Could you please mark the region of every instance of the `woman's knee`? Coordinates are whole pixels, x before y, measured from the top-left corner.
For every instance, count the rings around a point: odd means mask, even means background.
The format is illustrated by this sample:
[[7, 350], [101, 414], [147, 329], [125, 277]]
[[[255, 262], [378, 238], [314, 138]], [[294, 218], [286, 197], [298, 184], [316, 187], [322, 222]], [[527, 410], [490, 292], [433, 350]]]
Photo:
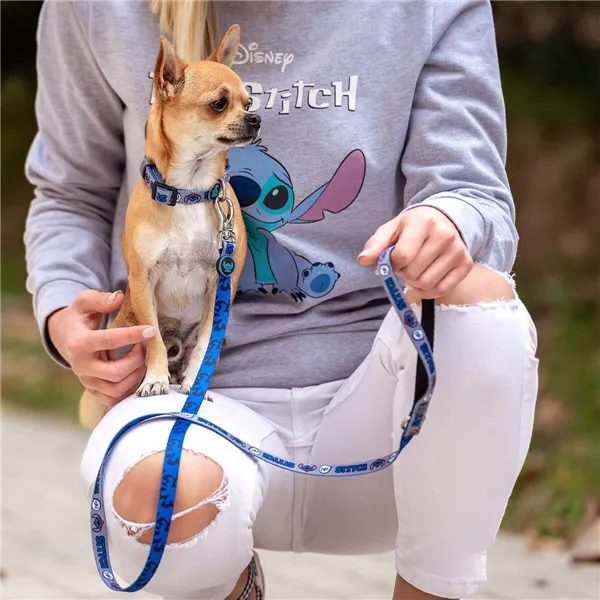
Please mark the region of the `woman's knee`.
[[[227, 498], [228, 491], [222, 468], [212, 460], [203, 455], [184, 450], [181, 459], [173, 513], [174, 517], [169, 532], [168, 543], [182, 542], [193, 538], [209, 526], [219, 513], [219, 509]], [[164, 452], [159, 452], [141, 460], [125, 476], [116, 489], [113, 498], [113, 506], [116, 514], [127, 525], [130, 535], [142, 543], [151, 543], [161, 480]]]
[[[436, 299], [436, 304], [462, 306], [471, 305], [483, 302], [510, 301], [515, 299], [515, 293], [512, 285], [506, 277], [490, 268], [476, 264], [465, 279], [459, 283], [457, 287], [446, 296]], [[420, 295], [413, 290], [408, 290], [407, 299], [412, 303], [420, 303], [421, 299]]]

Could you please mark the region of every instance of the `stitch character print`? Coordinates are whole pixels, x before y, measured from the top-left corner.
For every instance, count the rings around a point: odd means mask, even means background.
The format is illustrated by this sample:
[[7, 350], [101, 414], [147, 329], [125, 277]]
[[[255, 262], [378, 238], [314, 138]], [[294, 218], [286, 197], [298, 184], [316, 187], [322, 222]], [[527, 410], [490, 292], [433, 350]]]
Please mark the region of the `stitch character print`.
[[340, 277], [332, 261], [319, 262], [297, 254], [279, 242], [273, 232], [289, 223], [296, 224], [316, 223], [326, 217], [325, 211], [334, 214], [340, 213], [351, 205], [358, 196], [364, 181], [366, 160], [361, 150], [353, 150], [344, 158], [329, 181], [323, 184], [302, 201], [297, 204], [291, 177], [283, 165], [268, 153], [268, 149], [259, 141], [254, 144], [230, 150], [231, 177], [230, 182], [241, 206], [248, 237], [248, 253], [239, 283], [238, 294], [254, 292], [278, 294], [286, 293], [296, 301], [302, 301], [305, 297], [320, 298], [331, 292]]

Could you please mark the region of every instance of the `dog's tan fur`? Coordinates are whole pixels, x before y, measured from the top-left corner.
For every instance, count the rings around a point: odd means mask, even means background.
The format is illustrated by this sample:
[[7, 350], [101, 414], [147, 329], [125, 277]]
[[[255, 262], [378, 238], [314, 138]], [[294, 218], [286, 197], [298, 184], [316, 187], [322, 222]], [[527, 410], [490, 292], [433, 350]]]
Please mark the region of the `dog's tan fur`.
[[[146, 350], [147, 374], [137, 391], [138, 395], [145, 396], [168, 393], [169, 362], [164, 338], [165, 322], [189, 328], [198, 325], [198, 338], [183, 376], [181, 391], [187, 394], [192, 384], [210, 338], [217, 279], [216, 269], [218, 220], [215, 206], [210, 202], [187, 206], [166, 206], [154, 201], [146, 183], [140, 179], [129, 202], [123, 234], [123, 254], [128, 273], [128, 285], [124, 301], [111, 327], [148, 324], [162, 333], [148, 340]], [[228, 146], [247, 144], [258, 131], [256, 123], [252, 125], [247, 116], [248, 95], [241, 80], [230, 68], [239, 44], [239, 26], [232, 26], [207, 61], [188, 64], [178, 57], [170, 43], [162, 37], [154, 74], [154, 101], [148, 117], [146, 152], [170, 186], [189, 189], [207, 188], [213, 185], [224, 172]], [[237, 240], [235, 259], [238, 267], [232, 276], [232, 298], [236, 291], [246, 253], [246, 236], [240, 206], [230, 185], [226, 190], [234, 205], [234, 230]], [[86, 391], [80, 400], [80, 422], [87, 427], [95, 427], [108, 408]], [[227, 108], [221, 112], [214, 109], [214, 102], [224, 97], [228, 99]], [[110, 352], [108, 359], [118, 358], [118, 352]]]

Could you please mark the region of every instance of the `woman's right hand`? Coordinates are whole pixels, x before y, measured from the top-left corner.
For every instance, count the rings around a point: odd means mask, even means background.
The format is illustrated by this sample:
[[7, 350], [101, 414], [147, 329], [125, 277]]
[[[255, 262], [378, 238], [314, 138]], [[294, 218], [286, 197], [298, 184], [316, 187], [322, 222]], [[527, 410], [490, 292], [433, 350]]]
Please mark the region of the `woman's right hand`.
[[[49, 336], [59, 353], [67, 361], [86, 389], [109, 407], [114, 405], [134, 392], [142, 381], [146, 369], [143, 342], [157, 335], [156, 329], [148, 325], [143, 325], [99, 330], [103, 315], [112, 313], [120, 307], [124, 299], [123, 293], [119, 291], [111, 294], [89, 290], [80, 293], [71, 305], [55, 312], [48, 318], [47, 325]], [[133, 350], [122, 358], [114, 361], [105, 359], [105, 351], [111, 350], [130, 345], [134, 345]]]

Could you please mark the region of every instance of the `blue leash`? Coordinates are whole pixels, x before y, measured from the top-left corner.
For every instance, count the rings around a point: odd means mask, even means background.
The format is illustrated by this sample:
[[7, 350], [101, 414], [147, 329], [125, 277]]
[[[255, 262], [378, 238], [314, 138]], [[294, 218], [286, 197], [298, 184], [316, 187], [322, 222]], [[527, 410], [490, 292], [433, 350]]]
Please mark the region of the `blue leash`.
[[[269, 454], [239, 439], [217, 425], [199, 416], [198, 413], [209, 387], [223, 343], [228, 320], [231, 301], [231, 275], [235, 269], [234, 254], [236, 246], [233, 231], [233, 215], [231, 201], [225, 197], [231, 213], [225, 218], [219, 203], [222, 198], [216, 201], [220, 218], [220, 257], [217, 264], [218, 280], [211, 338], [201, 366], [192, 388], [180, 412], [154, 413], [138, 417], [121, 428], [111, 441], [101, 464], [94, 486], [90, 512], [93, 550], [97, 569], [105, 585], [114, 591], [133, 592], [140, 590], [151, 580], [159, 565], [166, 547], [173, 512], [180, 461], [185, 434], [192, 424], [204, 427], [223, 437], [248, 455], [291, 472], [316, 476], [343, 476], [364, 475], [385, 469], [391, 465], [422, 426], [434, 388], [436, 375], [432, 349], [433, 339], [433, 301], [423, 302], [423, 323], [420, 323], [405, 298], [391, 264], [392, 247], [382, 253], [378, 262], [378, 269], [388, 296], [418, 353], [419, 359], [414, 403], [410, 413], [402, 425], [403, 431], [398, 449], [390, 454], [356, 464], [334, 465], [322, 465], [298, 463]], [[117, 442], [125, 433], [141, 423], [166, 419], [175, 420], [166, 447], [153, 537], [146, 562], [138, 578], [129, 587], [120, 587], [111, 566], [107, 536], [104, 503], [104, 475], [108, 459]]]

